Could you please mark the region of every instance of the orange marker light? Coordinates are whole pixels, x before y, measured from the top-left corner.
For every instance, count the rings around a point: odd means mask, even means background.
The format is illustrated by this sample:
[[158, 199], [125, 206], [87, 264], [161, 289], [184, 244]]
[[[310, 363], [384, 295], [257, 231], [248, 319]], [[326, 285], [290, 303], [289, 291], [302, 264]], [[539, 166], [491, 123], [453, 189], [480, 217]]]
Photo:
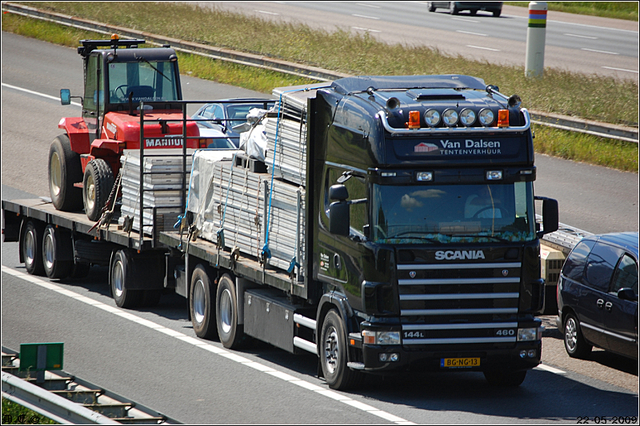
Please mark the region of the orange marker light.
[[500, 109], [498, 112], [498, 121], [497, 126], [500, 127], [509, 127], [509, 111], [505, 109]]
[[119, 35], [117, 34], [112, 34], [111, 39], [112, 40], [119, 40]]
[[415, 129], [420, 128], [420, 112], [418, 111], [410, 111], [409, 114], [409, 118], [408, 127], [411, 129]]

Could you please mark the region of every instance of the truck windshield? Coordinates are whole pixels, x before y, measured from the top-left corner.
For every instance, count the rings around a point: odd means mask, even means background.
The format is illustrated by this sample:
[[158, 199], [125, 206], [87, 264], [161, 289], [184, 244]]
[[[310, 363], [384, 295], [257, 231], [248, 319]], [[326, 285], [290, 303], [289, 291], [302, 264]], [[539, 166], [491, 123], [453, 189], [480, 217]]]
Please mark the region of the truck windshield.
[[484, 184], [425, 186], [413, 186], [373, 185], [371, 233], [372, 240], [379, 243], [404, 244], [483, 242], [508, 241], [529, 241], [535, 239], [535, 219], [532, 182], [518, 182], [510, 184]]
[[128, 103], [129, 93], [132, 93], [132, 99], [135, 103], [142, 101], [171, 101], [178, 100], [177, 86], [173, 63], [168, 61], [150, 61], [143, 60], [139, 62], [121, 63], [113, 62], [108, 65], [108, 74], [110, 103]]

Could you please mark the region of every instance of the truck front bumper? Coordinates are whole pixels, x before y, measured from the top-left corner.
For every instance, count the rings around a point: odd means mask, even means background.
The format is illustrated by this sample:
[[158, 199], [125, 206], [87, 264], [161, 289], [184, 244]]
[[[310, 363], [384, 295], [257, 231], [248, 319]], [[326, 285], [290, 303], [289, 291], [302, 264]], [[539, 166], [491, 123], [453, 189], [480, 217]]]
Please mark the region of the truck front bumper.
[[368, 372], [383, 372], [399, 370], [416, 371], [470, 370], [474, 371], [495, 370], [524, 370], [533, 368], [540, 364], [542, 345], [540, 341], [522, 342], [516, 343], [510, 347], [498, 347], [477, 349], [457, 350], [450, 348], [435, 350], [427, 348], [409, 348], [399, 345], [362, 345], [363, 364], [359, 368]]

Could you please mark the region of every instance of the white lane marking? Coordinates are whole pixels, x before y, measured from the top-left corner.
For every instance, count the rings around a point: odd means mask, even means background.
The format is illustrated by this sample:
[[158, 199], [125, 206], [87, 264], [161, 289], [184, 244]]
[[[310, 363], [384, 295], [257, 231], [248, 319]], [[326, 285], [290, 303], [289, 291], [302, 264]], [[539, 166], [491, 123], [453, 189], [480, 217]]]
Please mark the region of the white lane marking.
[[479, 21], [471, 19], [465, 18], [459, 18], [453, 17], [452, 20], [456, 20], [469, 23], [469, 22], [474, 23], [480, 22]]
[[565, 33], [567, 34], [563, 34], [566, 36], [578, 38], [582, 38], [587, 39], [594, 40], [598, 39], [598, 37], [592, 36], [588, 36], [573, 34]]
[[471, 32], [459, 30], [456, 30], [456, 32], [469, 35], [473, 35], [485, 37], [487, 36], [487, 34]]
[[269, 15], [273, 15], [277, 16], [280, 14], [278, 13], [272, 12], [259, 10], [255, 10], [256, 12]]
[[467, 45], [467, 47], [484, 50], [486, 50], [498, 52], [501, 50], [497, 49], [496, 49], [485, 47], [471, 45]]
[[115, 307], [103, 303], [79, 294], [34, 276], [2, 266], [2, 272], [9, 274], [21, 279], [79, 301], [99, 308], [133, 322], [176, 338], [186, 343], [222, 356], [230, 360], [254, 369], [316, 393], [336, 400], [371, 414], [398, 424], [416, 424], [358, 401], [334, 391], [318, 386], [313, 383], [302, 380], [291, 375], [251, 360], [196, 338], [168, 328]]
[[638, 73], [638, 70], [632, 70], [619, 68], [604, 66], [601, 67], [603, 68], [618, 71], [634, 73]]
[[352, 14], [352, 16], [367, 19], [378, 20], [381, 18], [369, 16], [366, 15]]
[[[2, 86], [5, 87], [12, 89], [22, 91], [31, 94], [39, 96], [44, 97], [51, 100], [60, 101], [60, 98], [38, 92], [33, 91], [19, 87], [11, 85], [6, 83], [2, 83]], [[71, 105], [79, 106], [83, 106], [79, 103], [75, 102], [71, 102]]]
[[582, 48], [581, 50], [586, 51], [597, 53], [600, 53], [614, 55], [619, 55], [619, 53], [615, 52], [598, 50], [586, 48]]
[[371, 32], [379, 33], [382, 31], [370, 29], [369, 28], [357, 27], [352, 27], [352, 29], [364, 31]]
[[566, 372], [565, 371], [548, 366], [546, 365], [540, 364], [536, 367], [534, 368], [550, 372], [556, 374], [561, 374], [559, 375], [566, 374]]

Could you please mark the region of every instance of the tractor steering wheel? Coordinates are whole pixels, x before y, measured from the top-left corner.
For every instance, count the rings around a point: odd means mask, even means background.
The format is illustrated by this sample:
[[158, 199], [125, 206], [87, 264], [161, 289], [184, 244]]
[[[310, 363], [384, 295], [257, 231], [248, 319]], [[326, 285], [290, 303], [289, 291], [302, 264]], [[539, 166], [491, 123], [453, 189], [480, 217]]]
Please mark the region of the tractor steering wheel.
[[127, 93], [126, 89], [128, 88], [128, 84], [124, 84], [119, 86], [114, 90], [115, 95], [118, 97], [121, 102], [125, 102], [127, 99]]

